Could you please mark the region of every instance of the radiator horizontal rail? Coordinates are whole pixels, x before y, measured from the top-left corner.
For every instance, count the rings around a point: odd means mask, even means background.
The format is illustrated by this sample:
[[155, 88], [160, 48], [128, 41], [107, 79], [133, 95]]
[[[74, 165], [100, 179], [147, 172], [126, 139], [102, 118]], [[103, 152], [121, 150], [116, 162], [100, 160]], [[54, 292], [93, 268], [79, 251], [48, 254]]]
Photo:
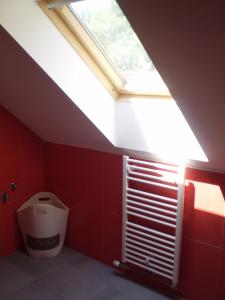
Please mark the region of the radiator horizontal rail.
[[138, 172], [136, 172], [129, 170], [129, 174], [135, 176], [147, 178], [159, 181], [168, 182], [173, 184], [177, 184], [176, 181], [177, 180], [166, 179], [162, 177], [151, 175]]
[[158, 243], [151, 240], [146, 239], [130, 233], [126, 233], [126, 237], [128, 237], [132, 239], [133, 238], [145, 243], [145, 244], [149, 245], [147, 244], [153, 245], [166, 250], [170, 251], [174, 253], [174, 247], [171, 247]]
[[173, 266], [174, 268], [173, 264], [166, 263], [160, 260], [156, 259], [152, 257], [150, 257], [146, 255], [140, 253], [130, 249], [126, 248], [126, 253], [131, 253], [132, 255], [139, 256], [145, 259], [145, 260], [147, 259], [149, 260], [149, 264], [150, 264], [152, 260], [153, 262], [161, 265], [173, 270]]
[[141, 191], [136, 189], [128, 188], [127, 189], [128, 192], [132, 192], [137, 194], [146, 196], [155, 198], [156, 199], [162, 200], [167, 202], [177, 204], [177, 199], [175, 198], [171, 198], [167, 197], [154, 194], [146, 192]]
[[127, 232], [132, 232], [154, 240], [167, 244], [173, 246], [175, 245], [175, 243], [171, 241], [169, 241], [165, 239], [160, 238], [156, 236], [152, 235], [148, 233], [145, 233], [135, 229], [127, 227]]
[[[176, 171], [175, 173], [168, 170], [164, 170], [148, 168], [142, 167], [135, 165], [127, 165], [128, 169], [129, 167], [131, 171], [136, 170], [142, 171], [155, 174], [162, 176], [168, 177], [166, 176], [168, 176], [172, 178], [175, 178], [177, 175]], [[176, 181], [176, 180], [177, 179], [173, 180]]]
[[[146, 204], [141, 203], [136, 201], [130, 200], [128, 198], [127, 203], [131, 203], [130, 204], [139, 206], [150, 209], [151, 210], [153, 210], [164, 213], [175, 216], [176, 218], [177, 214], [177, 213], [172, 211], [160, 208], [159, 207]], [[128, 197], [130, 196], [128, 195], [127, 195]]]
[[129, 176], [126, 178], [131, 181], [138, 182], [150, 185], [157, 186], [163, 188], [174, 190], [176, 190], [177, 192], [178, 188], [179, 187], [176, 187], [168, 185], [155, 182], [151, 181], [144, 180], [142, 179], [136, 178]]
[[[170, 274], [174, 273], [172, 271], [165, 268], [157, 265], [153, 263], [149, 264], [150, 265], [146, 264], [146, 265], [154, 269], [157, 269], [166, 273]], [[134, 259], [135, 260], [141, 263], [145, 264], [145, 261], [143, 259], [135, 257], [135, 256], [128, 254], [126, 254], [126, 258]]]
[[160, 259], [166, 262], [168, 262], [173, 265], [174, 263], [174, 259], [166, 257], [151, 251], [147, 250], [144, 249], [137, 246], [131, 244], [127, 244], [126, 247], [127, 250], [129, 248], [142, 252], [140, 253], [144, 253], [151, 257], [155, 257]]
[[135, 206], [127, 205], [127, 209], [130, 210], [137, 212], [140, 212], [145, 214], [154, 216], [160, 218], [173, 222], [176, 222], [176, 218], [169, 217], [161, 214], [146, 210], [139, 208], [138, 208]]
[[162, 202], [157, 201], [152, 199], [148, 199], [143, 197], [138, 196], [127, 193], [127, 198], [131, 198], [137, 200], [139, 200], [147, 203], [152, 204], [159, 206], [164, 207], [175, 210], [177, 210], [177, 207], [174, 205], [169, 204]]
[[128, 238], [126, 238], [126, 245], [131, 244], [129, 243], [133, 244], [132, 243], [141, 247], [145, 247], [147, 249], [154, 251], [158, 253], [163, 254], [171, 258], [174, 258], [174, 254], [170, 252], [162, 250], [152, 246], [148, 245], [145, 244]]
[[159, 163], [149, 162], [137, 160], [128, 158], [128, 164], [129, 162], [133, 163], [137, 163], [138, 165], [141, 164], [139, 165], [153, 166], [153, 167], [165, 170], [169, 170], [173, 172], [178, 172], [178, 167], [169, 165], [167, 165]]
[[127, 211], [127, 214], [130, 215], [141, 218], [142, 219], [148, 220], [153, 222], [158, 223], [162, 225], [164, 225], [172, 228], [176, 228], [176, 225], [173, 224], [168, 222], [162, 221], [158, 219], [153, 218], [146, 216], [145, 216], [141, 214], [136, 213], [129, 211]]
[[127, 262], [132, 264], [138, 267], [142, 268], [151, 272], [162, 276], [163, 277], [170, 279], [172, 279], [172, 276], [165, 274], [162, 272], [155, 270], [154, 269], [147, 266], [134, 261], [131, 259], [126, 259]]
[[147, 227], [127, 221], [126, 224], [128, 226], [130, 226], [144, 231], [147, 232], [154, 233], [152, 234], [158, 235], [162, 237], [168, 238], [169, 239], [175, 241], [175, 236], [164, 233]]

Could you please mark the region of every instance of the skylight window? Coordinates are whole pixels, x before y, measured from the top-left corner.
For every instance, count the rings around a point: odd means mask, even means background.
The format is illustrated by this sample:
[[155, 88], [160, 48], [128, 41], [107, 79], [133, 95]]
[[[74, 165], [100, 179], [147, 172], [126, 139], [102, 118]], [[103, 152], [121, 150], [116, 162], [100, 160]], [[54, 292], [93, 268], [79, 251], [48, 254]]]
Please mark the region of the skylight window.
[[121, 98], [126, 99], [131, 96], [135, 98], [142, 96], [150, 98], [161, 98], [172, 99], [168, 89], [140, 41], [119, 6], [116, 0], [37, 0], [39, 5], [83, 60], [94, 73], [103, 85], [115, 99]]
[[156, 94], [169, 95], [169, 91], [141, 43], [119, 6], [115, 0], [84, 0], [82, 1], [77, 1], [70, 4], [69, 7], [75, 18], [79, 20], [80, 23], [98, 48], [117, 75], [121, 83], [119, 93], [140, 92], [147, 94]]

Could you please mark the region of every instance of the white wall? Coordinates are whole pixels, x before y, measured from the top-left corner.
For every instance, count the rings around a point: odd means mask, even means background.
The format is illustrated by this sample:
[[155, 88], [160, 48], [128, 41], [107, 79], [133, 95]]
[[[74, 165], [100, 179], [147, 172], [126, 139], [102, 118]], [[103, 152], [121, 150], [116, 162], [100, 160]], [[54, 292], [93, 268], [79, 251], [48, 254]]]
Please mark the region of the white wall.
[[179, 109], [175, 101], [159, 100], [153, 100], [140, 99], [127, 102], [118, 102], [116, 114], [116, 144], [118, 147], [144, 151], [149, 153], [156, 154], [163, 159], [176, 161], [192, 159], [194, 160], [207, 161], [207, 159], [204, 153], [195, 137]]
[[59, 32], [56, 28], [42, 11], [34, 0], [0, 0], [0, 23], [6, 30], [25, 50], [41, 67], [55, 82], [64, 92], [81, 110], [95, 125], [111, 143], [115, 144], [115, 102], [109, 94], [103, 87], [99, 81]]

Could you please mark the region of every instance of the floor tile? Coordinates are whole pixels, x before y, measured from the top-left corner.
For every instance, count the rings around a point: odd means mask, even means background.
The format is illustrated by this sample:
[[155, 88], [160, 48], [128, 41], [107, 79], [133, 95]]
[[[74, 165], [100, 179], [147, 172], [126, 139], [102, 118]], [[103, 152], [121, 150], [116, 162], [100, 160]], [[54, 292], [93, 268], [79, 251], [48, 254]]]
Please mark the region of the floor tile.
[[46, 284], [45, 283], [44, 285], [42, 281], [35, 281], [21, 289], [15, 293], [9, 293], [7, 297], [6, 295], [3, 300], [36, 300], [63, 300], [63, 298], [55, 292], [53, 291], [48, 289]]
[[[71, 262], [77, 270], [90, 276], [94, 276], [107, 286], [107, 288], [104, 292], [111, 295], [107, 298], [105, 295], [105, 299], [111, 299], [110, 297], [121, 297], [118, 295], [122, 294], [125, 298], [125, 295], [123, 295], [123, 291], [126, 291], [126, 296], [131, 299], [140, 299], [144, 300], [155, 299], [170, 299], [157, 293], [146, 287], [129, 280], [118, 271], [94, 260], [87, 257], [83, 257], [82, 261], [75, 260]], [[101, 297], [101, 294], [98, 296]], [[115, 296], [114, 294], [115, 291]]]
[[31, 283], [34, 279], [32, 276], [25, 272], [21, 269], [15, 266], [6, 260], [2, 258], [0, 258], [0, 298], [1, 300], [1, 295], [5, 294], [9, 292], [16, 291], [29, 283]]
[[22, 270], [28, 273], [37, 279], [49, 272], [50, 272], [56, 269], [62, 264], [66, 263], [76, 258], [77, 255], [79, 255], [77, 252], [67, 247], [64, 247], [62, 251], [58, 256], [50, 258], [34, 258], [30, 257], [23, 251], [18, 251], [12, 255], [8, 256], [7, 259], [8, 261], [16, 266]]
[[47, 274], [44, 278], [41, 279], [42, 283], [46, 285], [48, 290], [56, 292], [64, 299], [72, 300], [75, 299], [84, 299], [88, 300], [91, 299], [107, 286], [106, 284], [94, 276], [87, 273], [82, 272], [78, 269], [68, 264], [64, 264], [59, 269]]
[[0, 300], [79, 300], [148, 300], [152, 299], [157, 300], [168, 300], [169, 298], [154, 291], [144, 286], [138, 284], [129, 280], [116, 270], [73, 250], [69, 248], [65, 247], [60, 255], [53, 258], [37, 259], [29, 257], [25, 252], [18, 251], [5, 259], [0, 259], [0, 269], [4, 270], [0, 274]]

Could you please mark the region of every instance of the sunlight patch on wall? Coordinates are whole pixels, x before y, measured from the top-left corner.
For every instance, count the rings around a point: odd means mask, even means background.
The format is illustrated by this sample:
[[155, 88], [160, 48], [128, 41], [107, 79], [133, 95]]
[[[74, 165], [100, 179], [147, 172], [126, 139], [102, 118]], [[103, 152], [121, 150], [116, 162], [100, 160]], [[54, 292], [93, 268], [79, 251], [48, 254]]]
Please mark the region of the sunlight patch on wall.
[[195, 193], [194, 204], [194, 209], [210, 214], [213, 214], [222, 217], [224, 217], [224, 211], [225, 207], [224, 196], [222, 191], [219, 185], [212, 184], [201, 182], [194, 181], [190, 181], [194, 186]]
[[117, 146], [135, 150], [148, 152], [156, 155], [163, 159], [177, 163], [186, 162], [189, 160], [208, 161], [208, 160], [204, 152], [174, 100], [166, 101], [162, 101], [155, 99], [145, 100], [147, 99], [136, 99], [138, 100], [123, 103], [123, 102], [117, 104]]
[[[164, 103], [161, 102], [155, 105], [159, 113], [149, 114], [148, 104], [138, 103], [137, 101], [132, 104], [133, 108], [149, 151], [154, 153], [166, 159], [176, 161], [185, 161], [189, 159], [204, 161], [209, 161], [185, 119], [175, 101], [167, 102], [166, 109]], [[163, 104], [164, 109], [160, 106]]]

